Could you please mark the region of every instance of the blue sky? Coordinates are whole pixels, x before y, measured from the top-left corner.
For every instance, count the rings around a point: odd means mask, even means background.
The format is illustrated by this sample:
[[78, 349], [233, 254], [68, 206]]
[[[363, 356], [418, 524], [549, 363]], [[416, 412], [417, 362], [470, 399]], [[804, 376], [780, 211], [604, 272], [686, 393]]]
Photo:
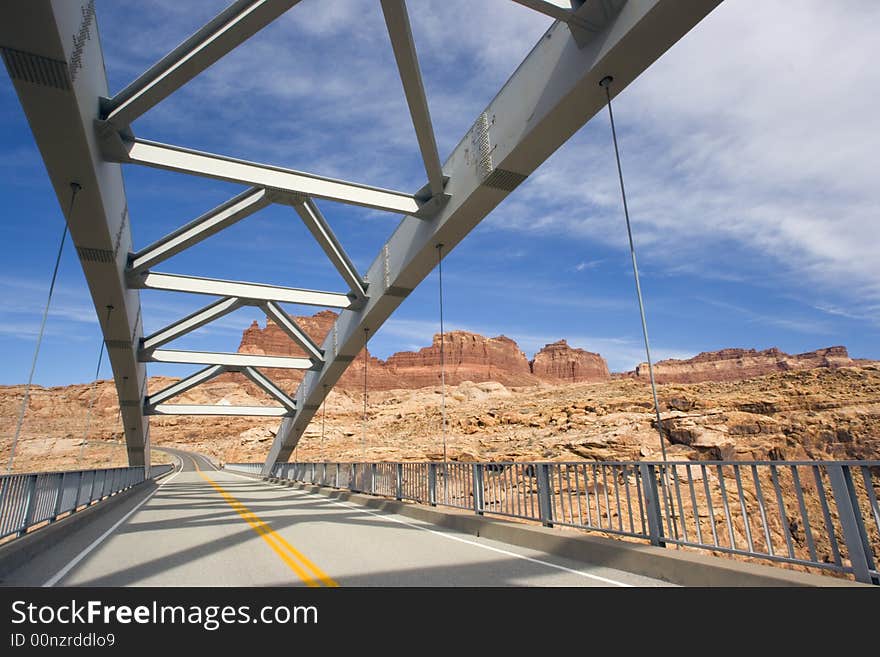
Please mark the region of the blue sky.
[[[683, 357], [724, 347], [779, 348], [793, 353], [843, 343], [855, 357], [880, 358], [880, 112], [878, 2], [725, 2], [615, 100], [615, 112], [655, 357]], [[379, 4], [374, 0], [305, 1], [137, 121], [133, 128], [141, 137], [410, 192], [424, 185], [424, 174]], [[511, 336], [530, 357], [545, 343], [564, 337], [573, 345], [604, 354], [613, 370], [630, 369], [644, 358], [607, 116], [604, 112], [591, 121], [489, 216], [443, 263], [447, 328]], [[26, 381], [63, 219], [12, 85], [0, 77], [0, 181], [4, 199], [0, 236], [0, 385]], [[507, 0], [412, 1], [408, 3], [442, 160], [549, 25], [550, 20]], [[270, 207], [157, 268], [163, 271], [343, 291], [341, 281], [290, 208]], [[224, 7], [217, 0], [97, 0], [98, 21], [112, 91], [117, 91]], [[47, 386], [89, 381], [93, 375], [101, 334], [79, 264], [68, 241], [35, 380]], [[136, 247], [145, 245], [239, 192], [240, 186], [129, 166], [125, 176]], [[426, 345], [438, 328], [436, 272], [415, 291], [370, 342], [377, 357]], [[364, 272], [399, 220], [398, 216], [326, 202], [318, 203], [359, 269]], [[243, 309], [173, 345], [182, 348], [235, 351], [242, 330], [259, 315]], [[205, 298], [149, 291], [142, 296], [147, 333], [207, 303]], [[186, 368], [151, 365], [151, 374], [182, 374]], [[290, 307], [295, 315], [318, 310]]]

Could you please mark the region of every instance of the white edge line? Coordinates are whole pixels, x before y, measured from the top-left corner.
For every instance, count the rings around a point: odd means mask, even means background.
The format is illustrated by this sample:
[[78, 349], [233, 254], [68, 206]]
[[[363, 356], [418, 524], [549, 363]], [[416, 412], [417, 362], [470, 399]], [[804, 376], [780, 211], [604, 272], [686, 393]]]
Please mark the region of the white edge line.
[[[400, 519], [391, 514], [374, 512], [361, 507], [336, 500], [332, 498], [327, 498], [333, 503], [356, 511], [394, 521], [400, 524], [425, 531], [445, 538], [467, 544], [487, 550], [521, 559], [583, 577], [622, 587], [634, 587], [634, 585], [581, 571], [495, 547], [436, 530]], [[304, 495], [310, 495], [310, 493], [299, 490]], [[229, 474], [235, 474], [232, 470]], [[251, 480], [257, 482], [261, 480]]]
[[379, 513], [330, 498], [332, 502], [338, 505], [364, 513], [391, 520], [400, 524], [425, 531], [452, 540], [472, 545], [487, 550], [521, 559], [563, 571], [583, 577], [600, 581], [620, 587], [633, 587], [633, 585], [588, 573], [506, 550], [490, 546], [474, 541], [409, 522], [388, 514]]
[[63, 568], [51, 578], [44, 583], [41, 587], [53, 587], [64, 577], [90, 553], [96, 548], [121, 525], [155, 495], [161, 487], [175, 478], [182, 472], [182, 468], [169, 478], [160, 483], [151, 493], [99, 537], [84, 549]]

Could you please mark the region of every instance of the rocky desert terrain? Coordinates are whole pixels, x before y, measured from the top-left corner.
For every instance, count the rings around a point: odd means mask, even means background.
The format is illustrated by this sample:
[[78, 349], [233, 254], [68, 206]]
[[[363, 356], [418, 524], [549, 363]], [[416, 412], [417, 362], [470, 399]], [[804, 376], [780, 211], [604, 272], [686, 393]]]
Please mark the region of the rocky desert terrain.
[[[656, 367], [668, 455], [680, 459], [749, 459], [880, 458], [880, 363], [850, 359], [844, 347], [834, 347], [792, 356], [772, 348], [764, 351], [730, 349], [702, 354], [690, 360], [659, 362]], [[611, 374], [601, 355], [572, 348], [563, 340], [547, 345], [529, 360], [512, 339], [457, 332], [446, 334], [446, 434], [448, 455], [451, 460], [622, 460], [659, 459], [661, 449], [643, 365], [632, 372]], [[367, 419], [363, 419], [363, 352], [353, 363], [307, 431], [295, 456], [302, 460], [442, 460], [441, 388], [439, 384], [439, 335], [431, 345], [416, 352], [401, 352], [383, 361], [370, 356]], [[123, 464], [122, 435], [113, 381], [33, 390], [16, 459], [16, 472]], [[263, 460], [278, 425], [277, 420], [212, 417], [156, 417], [151, 420], [152, 443], [197, 450], [224, 462]], [[228, 373], [181, 396], [180, 403], [271, 404], [271, 400], [242, 376]], [[299, 348], [272, 323], [263, 328], [255, 324], [244, 331], [239, 352], [299, 356]], [[6, 460], [24, 386], [0, 387], [0, 459]], [[320, 344], [336, 316], [326, 311], [297, 320]], [[302, 374], [272, 371], [283, 388], [293, 392]], [[175, 379], [151, 377], [148, 391], [161, 390]]]

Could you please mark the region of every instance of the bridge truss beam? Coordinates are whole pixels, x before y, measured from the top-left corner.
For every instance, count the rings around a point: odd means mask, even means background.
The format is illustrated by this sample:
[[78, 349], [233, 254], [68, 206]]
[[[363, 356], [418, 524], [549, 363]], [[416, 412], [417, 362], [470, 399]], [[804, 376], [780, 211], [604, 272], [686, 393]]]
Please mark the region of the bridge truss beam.
[[[147, 416], [156, 414], [245, 415], [283, 418], [263, 470], [288, 459], [321, 403], [362, 348], [368, 331], [374, 334], [412, 290], [435, 268], [438, 244], [445, 255], [558, 148], [602, 108], [607, 100], [598, 82], [608, 74], [614, 77], [613, 94], [619, 93], [713, 9], [721, 0], [513, 0], [557, 19], [444, 162], [440, 163], [406, 8], [402, 0], [380, 0], [429, 182], [413, 195], [139, 139], [130, 128], [134, 120], [292, 6], [296, 0], [238, 0], [117, 95], [109, 98], [92, 0], [33, 0], [6, 6], [0, 29], [0, 47], [62, 207], [66, 206], [72, 181], [83, 186], [68, 222], [99, 315], [120, 400], [130, 464], [150, 464]], [[291, 204], [349, 288], [347, 294], [153, 272], [151, 268], [271, 203]], [[132, 254], [131, 230], [119, 163], [138, 164], [248, 185], [249, 189], [146, 248]], [[244, 305], [257, 305], [305, 351], [304, 359], [162, 349], [165, 344]], [[404, 218], [363, 276], [357, 271], [311, 197], [398, 213]], [[281, 407], [206, 406], [164, 403], [169, 399], [225, 371], [239, 371], [281, 403]], [[153, 289], [216, 296], [216, 302], [143, 339], [139, 289]], [[281, 307], [282, 302], [337, 308], [342, 311], [322, 345], [317, 346]], [[146, 361], [187, 362], [208, 367], [151, 397], [146, 397]], [[259, 371], [260, 367], [306, 369], [305, 376], [292, 399]]]
[[480, 221], [605, 105], [606, 97], [598, 82], [607, 75], [613, 75], [615, 96], [718, 5], [721, 0], [697, 0], [682, 3], [676, 0], [629, 0], [616, 12], [599, 12], [594, 33], [576, 35], [563, 22], [554, 23], [461, 140], [443, 166], [449, 200], [429, 222], [406, 216], [370, 266], [366, 276], [370, 284], [370, 296], [364, 308], [342, 312], [324, 343], [325, 362], [320, 372], [309, 372], [296, 391], [296, 416], [283, 420], [263, 467], [263, 475], [268, 474], [276, 462], [288, 460], [321, 403], [365, 344], [366, 329], [375, 333], [405, 298], [436, 266], [436, 245], [442, 244], [447, 255]]

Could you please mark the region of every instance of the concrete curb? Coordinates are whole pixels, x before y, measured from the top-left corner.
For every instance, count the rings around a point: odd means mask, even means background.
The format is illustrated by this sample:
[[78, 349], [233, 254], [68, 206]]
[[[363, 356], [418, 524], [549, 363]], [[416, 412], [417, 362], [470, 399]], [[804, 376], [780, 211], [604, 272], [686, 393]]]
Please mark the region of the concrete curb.
[[[95, 516], [108, 511], [139, 493], [148, 494], [157, 487], [155, 480], [151, 479], [136, 485], [109, 498], [78, 511], [52, 523], [32, 531], [0, 547], [0, 581], [10, 573], [16, 570], [39, 554], [47, 550], [95, 518]], [[176, 471], [172, 470], [161, 478]]]
[[371, 508], [401, 515], [470, 534], [588, 563], [640, 574], [675, 584], [694, 587], [852, 587], [870, 586], [845, 579], [800, 572], [762, 564], [742, 562], [733, 559], [622, 541], [597, 536], [563, 534], [557, 529], [511, 522], [464, 512], [408, 503], [341, 490], [249, 475], [255, 479], [359, 504]]

